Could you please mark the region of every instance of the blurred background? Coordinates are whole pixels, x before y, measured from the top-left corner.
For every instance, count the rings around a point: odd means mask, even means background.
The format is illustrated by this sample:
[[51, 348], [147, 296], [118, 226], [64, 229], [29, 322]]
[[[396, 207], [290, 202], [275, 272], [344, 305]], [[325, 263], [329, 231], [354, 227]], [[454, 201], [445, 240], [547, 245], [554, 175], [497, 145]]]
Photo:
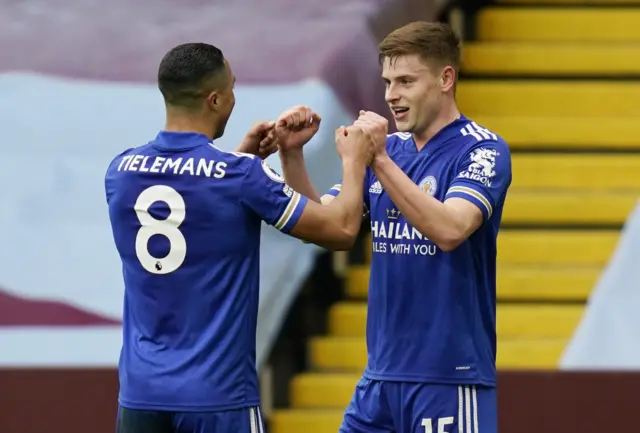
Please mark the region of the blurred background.
[[[238, 79], [236, 108], [220, 146], [233, 150], [253, 121], [275, 118], [281, 111], [295, 104], [308, 104], [323, 116], [321, 131], [305, 149], [312, 179], [324, 191], [339, 179], [341, 169], [333, 146], [333, 129], [353, 121], [360, 108], [387, 114], [375, 45], [393, 29], [416, 19], [449, 21], [464, 38], [463, 63], [457, 101], [463, 113], [504, 137], [512, 148], [514, 176], [499, 238], [498, 301], [499, 418], [501, 431], [512, 433], [585, 433], [636, 429], [631, 422], [637, 408], [640, 372], [640, 210], [636, 210], [640, 186], [640, 0], [521, 0], [473, 1], [421, 0], [231, 1], [7, 0], [0, 1], [0, 186], [0, 433], [113, 433], [117, 402], [117, 367], [123, 290], [119, 262], [112, 242], [102, 181], [108, 162], [122, 150], [148, 142], [164, 124], [164, 108], [154, 78], [163, 53], [179, 43], [201, 40], [221, 47]], [[371, 243], [366, 223], [359, 242], [352, 252], [333, 254], [288, 238], [267, 227], [263, 232], [258, 354], [264, 413], [270, 433], [334, 433], [366, 362], [364, 328]], [[279, 170], [276, 155], [268, 161]]]

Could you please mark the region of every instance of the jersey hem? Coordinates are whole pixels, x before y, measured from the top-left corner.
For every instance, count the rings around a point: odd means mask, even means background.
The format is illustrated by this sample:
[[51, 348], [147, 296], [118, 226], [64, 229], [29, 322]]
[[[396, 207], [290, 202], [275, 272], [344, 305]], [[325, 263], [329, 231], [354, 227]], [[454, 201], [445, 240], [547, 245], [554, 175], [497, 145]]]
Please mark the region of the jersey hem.
[[405, 382], [428, 383], [438, 384], [459, 385], [478, 385], [490, 387], [496, 387], [496, 381], [482, 378], [471, 378], [432, 376], [421, 376], [399, 375], [375, 374], [365, 371], [363, 377], [370, 380], [393, 382]]
[[188, 405], [166, 404], [151, 404], [147, 403], [133, 402], [123, 399], [119, 399], [118, 402], [123, 408], [138, 410], [156, 410], [180, 412], [214, 412], [227, 411], [259, 406], [260, 406], [260, 399], [250, 400], [240, 403], [221, 405]]

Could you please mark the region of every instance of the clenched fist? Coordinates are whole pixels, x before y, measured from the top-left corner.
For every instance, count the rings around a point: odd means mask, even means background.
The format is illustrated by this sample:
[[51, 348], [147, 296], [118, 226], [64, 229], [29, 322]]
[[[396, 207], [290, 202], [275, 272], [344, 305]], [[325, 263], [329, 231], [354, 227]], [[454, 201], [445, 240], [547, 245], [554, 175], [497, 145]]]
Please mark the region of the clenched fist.
[[348, 127], [341, 127], [336, 130], [335, 136], [337, 152], [343, 161], [347, 160], [352, 161], [366, 165], [370, 164], [374, 155], [374, 145], [372, 137], [370, 133], [357, 126], [353, 125]]
[[264, 121], [257, 123], [249, 130], [240, 146], [235, 150], [238, 152], [248, 153], [253, 154], [263, 159], [276, 152], [278, 148], [275, 132], [275, 121]]
[[361, 110], [358, 119], [354, 122], [354, 126], [357, 126], [370, 134], [373, 141], [376, 156], [385, 155], [386, 153], [386, 140], [388, 132], [388, 120], [382, 116], [374, 112]]
[[291, 151], [299, 150], [315, 135], [319, 128], [322, 118], [309, 107], [305, 106], [296, 106], [282, 113], [275, 122], [275, 134], [277, 138], [280, 151], [285, 153]]

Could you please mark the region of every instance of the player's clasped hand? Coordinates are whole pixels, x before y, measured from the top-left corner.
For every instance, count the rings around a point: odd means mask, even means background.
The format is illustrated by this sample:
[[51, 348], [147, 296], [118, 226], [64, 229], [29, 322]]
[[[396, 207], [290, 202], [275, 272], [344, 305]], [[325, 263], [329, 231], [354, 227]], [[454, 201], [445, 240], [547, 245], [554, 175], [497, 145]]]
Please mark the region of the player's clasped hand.
[[337, 129], [335, 133], [335, 138], [337, 151], [342, 160], [351, 160], [368, 165], [371, 163], [374, 155], [374, 143], [373, 138], [370, 132], [364, 130], [358, 126], [353, 125], [345, 128], [344, 126]]
[[264, 121], [257, 123], [249, 130], [237, 151], [253, 154], [263, 159], [276, 152], [278, 148], [275, 132], [275, 121]]
[[381, 156], [386, 154], [386, 140], [388, 132], [388, 120], [382, 116], [374, 112], [370, 111], [360, 110], [358, 119], [354, 122], [354, 126], [357, 126], [370, 134], [373, 141], [373, 145], [375, 149], [375, 156]]
[[281, 152], [287, 152], [298, 151], [315, 135], [319, 128], [321, 121], [321, 117], [308, 106], [299, 105], [291, 108], [282, 113], [277, 119], [275, 123], [275, 134], [277, 138], [279, 148]]

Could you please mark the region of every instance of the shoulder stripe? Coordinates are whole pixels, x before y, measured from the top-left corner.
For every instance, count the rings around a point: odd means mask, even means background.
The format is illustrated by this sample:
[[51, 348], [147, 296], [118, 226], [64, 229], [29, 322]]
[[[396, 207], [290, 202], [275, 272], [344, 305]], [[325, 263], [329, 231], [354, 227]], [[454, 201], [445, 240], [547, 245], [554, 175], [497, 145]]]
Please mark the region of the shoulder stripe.
[[294, 191], [294, 192], [288, 204], [278, 220], [274, 225], [275, 229], [282, 230], [286, 226], [294, 212], [297, 207], [301, 197], [299, 193]]
[[487, 211], [488, 217], [491, 217], [493, 211], [492, 206], [487, 198], [483, 195], [477, 191], [471, 188], [463, 186], [453, 186], [447, 191], [446, 195], [453, 193], [458, 193], [465, 194], [474, 198], [480, 202], [484, 206]]

